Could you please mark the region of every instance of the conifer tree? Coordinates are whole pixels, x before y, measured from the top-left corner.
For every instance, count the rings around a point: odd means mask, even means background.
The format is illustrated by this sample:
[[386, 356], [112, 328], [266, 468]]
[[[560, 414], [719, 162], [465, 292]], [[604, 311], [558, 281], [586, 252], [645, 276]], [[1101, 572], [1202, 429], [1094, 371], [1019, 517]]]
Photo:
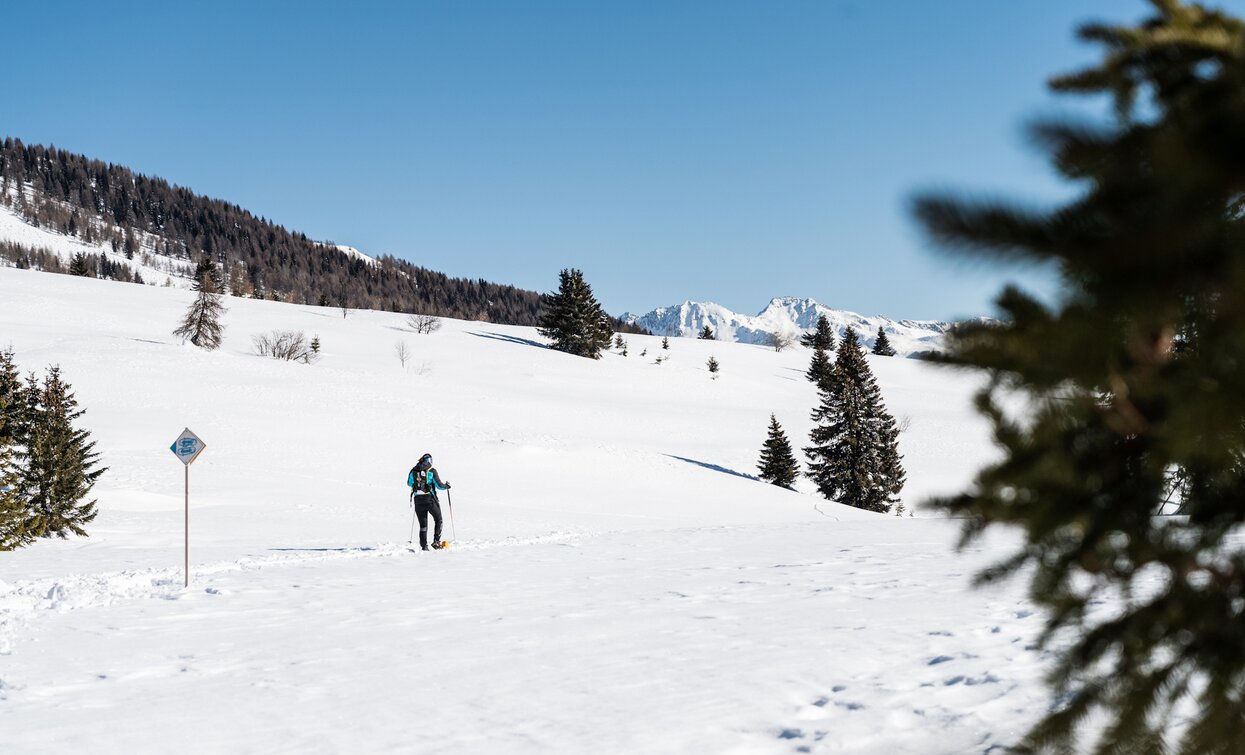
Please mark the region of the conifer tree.
[[27, 398], [11, 349], [0, 350], [0, 551], [15, 549], [29, 543], [33, 538], [29, 525], [30, 518], [21, 491], [21, 478], [18, 456], [24, 447], [25, 409]]
[[821, 403], [812, 415], [815, 425], [810, 436], [813, 445], [805, 449], [809, 459], [809, 475], [826, 498], [867, 510], [886, 513], [897, 500], [905, 479], [898, 448], [898, 427], [884, 406], [880, 391], [864, 357], [854, 330], [848, 327], [839, 348], [830, 385], [819, 389]]
[[13, 550], [29, 543], [33, 538], [28, 510], [20, 493], [20, 475], [16, 458], [16, 440], [13, 435], [8, 421], [10, 401], [7, 396], [0, 394], [0, 551]]
[[669, 345], [669, 337], [663, 337], [661, 344], [661, 348], [664, 350], [669, 350], [670, 346]]
[[712, 354], [707, 361], [707, 367], [710, 373], [711, 373], [716, 377], [720, 369], [720, 364]]
[[806, 373], [806, 377], [820, 390], [828, 391], [830, 388], [834, 367], [827, 353], [821, 346], [819, 342], [814, 342], [814, 350], [809, 369]]
[[59, 367], [52, 367], [41, 384], [33, 377], [26, 388], [36, 409], [30, 424], [21, 489], [30, 518], [29, 523], [31, 534], [37, 537], [67, 537], [70, 533], [85, 537], [84, 526], [96, 517], [95, 500], [86, 500], [98, 477], [107, 469], [98, 465], [98, 453], [88, 431], [73, 426], [82, 413], [69, 386], [61, 379]]
[[[1245, 23], [1220, 11], [1171, 0], [1153, 0], [1151, 16], [1135, 26], [1087, 24], [1079, 35], [1102, 46], [1101, 61], [1051, 82], [1057, 92], [1111, 97], [1115, 110], [1099, 120], [1039, 123], [1034, 135], [1075, 191], [1064, 204], [1044, 212], [1029, 205], [929, 197], [919, 200], [915, 211], [930, 235], [950, 249], [989, 260], [1040, 262], [1060, 271], [1061, 292], [1048, 303], [1009, 287], [996, 300], [1003, 316], [996, 323], [963, 325], [951, 334], [947, 361], [990, 377], [977, 401], [1002, 450], [1001, 459], [982, 470], [969, 490], [939, 502], [944, 510], [966, 519], [966, 544], [998, 524], [1021, 529], [1026, 541], [982, 579], [1029, 574], [1031, 599], [1047, 611], [1040, 646], [1055, 659], [1049, 681], [1054, 702], [1019, 745], [1022, 751], [1245, 753], [1245, 656], [1240, 639], [1245, 631], [1245, 553], [1232, 538], [1245, 522], [1245, 310], [1240, 305], [1245, 287], [1245, 156], [1238, 136], [1245, 132]], [[1173, 469], [1183, 474], [1182, 520], [1161, 522], [1154, 515], [1166, 495]], [[1092, 716], [1095, 735], [1085, 735], [1080, 725]]]
[[221, 301], [222, 297], [210, 290], [211, 284], [209, 277], [205, 276], [200, 279], [205, 284], [199, 288], [196, 298], [188, 309], [182, 322], [173, 334], [189, 341], [196, 346], [209, 350], [214, 350], [220, 346], [223, 338], [223, 326], [220, 319], [226, 310]]
[[827, 353], [835, 348], [835, 339], [833, 331], [829, 322], [825, 315], [819, 315], [816, 325], [814, 330], [803, 334], [800, 338], [801, 345], [815, 349], [820, 348]]
[[771, 420], [767, 439], [763, 445], [758, 466], [760, 479], [788, 489], [793, 489], [794, 482], [800, 474], [799, 465], [790, 442], [775, 416], [771, 413]]
[[592, 293], [591, 287], [584, 281], [582, 272], [576, 269], [563, 269], [560, 274], [559, 291], [544, 296], [545, 313], [538, 332], [553, 341], [550, 348], [579, 356], [598, 359], [602, 351], [608, 348], [613, 338], [612, 323]]
[[91, 274], [90, 266], [87, 260], [86, 254], [80, 252], [74, 254], [71, 259], [69, 270], [70, 275], [85, 277], [89, 277]]
[[0, 411], [0, 425], [0, 443], [17, 444], [27, 433], [27, 424], [24, 411], [27, 399], [25, 388], [15, 362], [15, 355], [10, 347], [0, 351], [0, 399], [5, 402], [6, 408]]
[[203, 255], [197, 264], [192, 285], [192, 291], [206, 291], [212, 294], [219, 294], [223, 292], [223, 280], [221, 272], [209, 256]]
[[700, 332], [698, 338], [701, 340], [715, 340], [715, 335], [709, 325], [705, 325]]
[[879, 326], [877, 335], [872, 352], [874, 355], [885, 356], [895, 356], [896, 352], [891, 346], [888, 338], [881, 325]]

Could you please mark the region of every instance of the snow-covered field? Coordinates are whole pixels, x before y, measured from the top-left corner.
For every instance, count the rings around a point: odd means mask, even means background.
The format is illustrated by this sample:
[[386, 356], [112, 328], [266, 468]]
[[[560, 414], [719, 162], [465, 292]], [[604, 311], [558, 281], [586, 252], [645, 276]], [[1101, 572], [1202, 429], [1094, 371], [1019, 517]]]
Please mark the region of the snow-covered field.
[[[1003, 536], [960, 555], [952, 550], [958, 527], [918, 509], [916, 518], [872, 515], [752, 479], [771, 411], [798, 447], [805, 445], [815, 393], [803, 375], [810, 351], [678, 338], [662, 353], [659, 338], [629, 336], [629, 357], [611, 353], [594, 362], [546, 350], [532, 329], [450, 320], [434, 335], [413, 334], [402, 316], [227, 298], [225, 347], [208, 354], [171, 336], [191, 292], [0, 268], [0, 345], [12, 345], [26, 371], [58, 363], [76, 391], [108, 470], [96, 488], [101, 510], [88, 539], [44, 542], [0, 557], [0, 752], [735, 752], [980, 753], [1011, 742], [1043, 709], [1042, 660], [1031, 644], [1041, 623], [1018, 583], [972, 591], [970, 576], [1011, 547]], [[976, 381], [917, 361], [870, 357], [890, 408], [903, 425], [907, 506], [962, 486], [992, 453], [986, 429], [968, 404]], [[410, 553], [405, 473], [425, 450], [452, 488], [457, 545], [448, 553]], [[295, 328], [320, 337], [325, 357], [315, 366], [273, 361], [252, 354], [251, 335]], [[204, 438], [208, 448], [191, 469], [191, 587], [182, 588], [182, 467], [168, 447], [185, 426]], [[704, 365], [711, 353], [723, 367], [715, 381]], [[403, 368], [394, 350], [400, 341], [413, 353]]]

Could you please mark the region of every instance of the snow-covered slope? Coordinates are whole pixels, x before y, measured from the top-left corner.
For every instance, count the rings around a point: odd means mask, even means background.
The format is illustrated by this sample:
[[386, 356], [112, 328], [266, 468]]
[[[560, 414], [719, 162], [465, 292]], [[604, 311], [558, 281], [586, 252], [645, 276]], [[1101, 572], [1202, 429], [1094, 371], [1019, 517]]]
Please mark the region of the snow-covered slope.
[[366, 254], [354, 247], [326, 242], [322, 245], [330, 246], [344, 253], [349, 257], [360, 260], [369, 265], [376, 265], [376, 259]]
[[[955, 522], [868, 514], [823, 500], [803, 480], [795, 493], [751, 478], [772, 411], [798, 448], [806, 443], [815, 392], [803, 375], [809, 352], [720, 342], [628, 336], [629, 352], [587, 361], [548, 350], [532, 329], [450, 320], [436, 334], [415, 335], [398, 314], [331, 310], [228, 297], [224, 348], [207, 353], [169, 335], [192, 296], [186, 291], [0, 268], [0, 344], [11, 344], [26, 371], [57, 363], [72, 383], [108, 471], [96, 487], [100, 511], [87, 539], [43, 542], [0, 558], [0, 748], [5, 752], [670, 752], [962, 753], [1003, 749], [1044, 706], [1042, 658], [1031, 645], [1042, 624], [1017, 583], [973, 591], [970, 576], [1014, 544], [995, 538], [957, 556]], [[918, 361], [869, 357], [889, 406], [902, 423], [907, 505], [962, 487], [994, 450], [969, 402], [977, 381]], [[408, 467], [426, 450], [452, 487], [449, 553], [411, 553], [404, 546], [413, 525], [404, 485]], [[192, 585], [182, 588], [182, 467], [168, 447], [185, 426], [204, 438], [208, 448], [190, 470]], [[295, 328], [320, 337], [325, 358], [312, 366], [254, 356], [251, 335]], [[414, 356], [403, 367], [394, 349], [402, 341]], [[716, 381], [704, 366], [711, 354], [722, 364]]]
[[[173, 259], [158, 252], [158, 237], [139, 231], [135, 232], [140, 251], [130, 260], [107, 244], [88, 243], [79, 238], [32, 225], [11, 208], [0, 205], [0, 242], [8, 241], [30, 248], [51, 252], [67, 265], [74, 255], [80, 253], [91, 255], [104, 254], [110, 261], [140, 274], [147, 284], [189, 288], [195, 265], [183, 259]], [[358, 259], [369, 265], [377, 265], [376, 259], [353, 247], [326, 242], [316, 242], [342, 252], [352, 259]], [[0, 266], [11, 264], [0, 258]]]
[[892, 346], [899, 355], [907, 356], [937, 349], [950, 324], [936, 321], [896, 320], [880, 316], [867, 317], [851, 312], [832, 309], [807, 298], [782, 297], [773, 299], [755, 316], [742, 315], [714, 303], [691, 302], [659, 308], [643, 315], [623, 314], [623, 320], [640, 326], [657, 335], [670, 336], [698, 336], [705, 326], [710, 327], [718, 340], [764, 345], [774, 333], [796, 336], [815, 327], [819, 317], [825, 315], [839, 337], [849, 326], [855, 329], [866, 347], [872, 347], [879, 327], [885, 331]]
[[[148, 234], [138, 233], [140, 250], [133, 260], [127, 260], [124, 254], [113, 251], [109, 245], [87, 243], [78, 238], [31, 225], [10, 208], [0, 205], [0, 242], [8, 241], [29, 248], [48, 252], [56, 256], [67, 266], [74, 255], [81, 253], [89, 255], [103, 255], [111, 261], [141, 275], [146, 284], [189, 287], [194, 265], [184, 260], [176, 260], [154, 253], [152, 239]], [[0, 258], [0, 267], [12, 264]]]

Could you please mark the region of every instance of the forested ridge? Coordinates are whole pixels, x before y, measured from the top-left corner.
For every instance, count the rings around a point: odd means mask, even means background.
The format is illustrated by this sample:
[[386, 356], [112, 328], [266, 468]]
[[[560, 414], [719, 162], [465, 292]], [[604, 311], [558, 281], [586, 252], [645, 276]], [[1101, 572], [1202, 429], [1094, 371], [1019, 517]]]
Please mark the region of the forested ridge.
[[[0, 145], [0, 197], [30, 223], [107, 246], [131, 259], [139, 255], [156, 255], [192, 265], [207, 256], [217, 264], [230, 294], [316, 305], [408, 312], [520, 325], [538, 325], [542, 307], [540, 293], [478, 279], [454, 278], [391, 256], [378, 257], [375, 264], [286, 228], [224, 200], [208, 198], [160, 178], [144, 176], [129, 169], [51, 147], [23, 144], [19, 139], [5, 138]], [[20, 265], [56, 270], [42, 253], [9, 245], [4, 256]], [[100, 275], [132, 281], [131, 274], [100, 258]]]

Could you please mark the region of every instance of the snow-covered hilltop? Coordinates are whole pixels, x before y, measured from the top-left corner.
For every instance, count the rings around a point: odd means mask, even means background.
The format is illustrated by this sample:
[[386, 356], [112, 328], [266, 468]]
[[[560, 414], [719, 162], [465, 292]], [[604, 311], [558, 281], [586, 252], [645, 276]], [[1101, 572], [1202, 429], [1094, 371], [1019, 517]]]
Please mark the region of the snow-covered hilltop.
[[819, 317], [824, 315], [840, 338], [848, 326], [855, 329], [867, 347], [872, 347], [879, 326], [885, 331], [892, 346], [900, 356], [910, 356], [939, 348], [943, 336], [952, 323], [920, 320], [895, 320], [881, 316], [866, 317], [853, 312], [831, 309], [810, 298], [780, 297], [772, 299], [766, 307], [754, 316], [740, 314], [714, 303], [690, 302], [656, 309], [644, 315], [624, 314], [622, 319], [644, 328], [657, 335], [695, 337], [708, 325], [718, 340], [755, 344], [767, 343], [772, 335], [778, 333], [796, 336], [815, 327]]

